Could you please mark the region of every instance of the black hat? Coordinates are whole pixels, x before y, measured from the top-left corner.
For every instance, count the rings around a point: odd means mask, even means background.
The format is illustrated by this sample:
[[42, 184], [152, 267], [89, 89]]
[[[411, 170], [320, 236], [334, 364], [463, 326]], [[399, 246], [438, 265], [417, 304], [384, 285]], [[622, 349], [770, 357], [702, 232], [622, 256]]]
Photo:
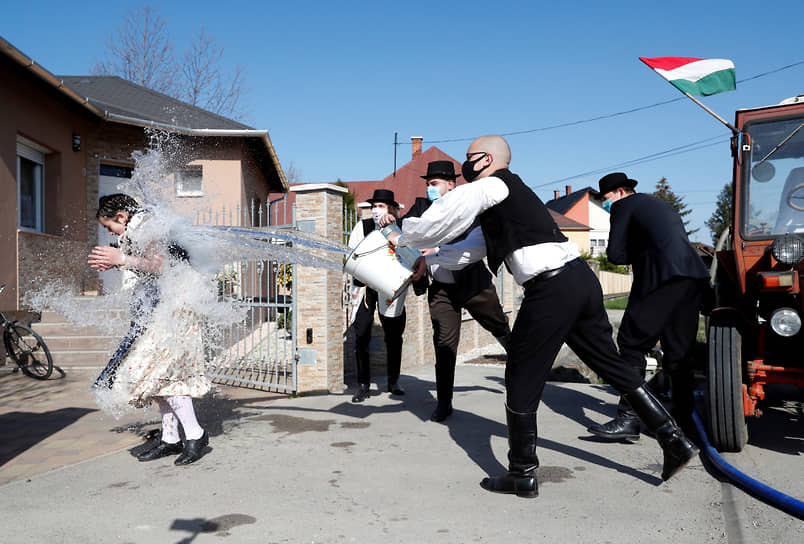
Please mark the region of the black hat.
[[372, 198], [366, 200], [370, 203], [381, 202], [397, 207], [400, 205], [395, 201], [395, 199], [393, 191], [385, 189], [375, 189]]
[[610, 173], [599, 180], [599, 192], [592, 191], [593, 195], [594, 196], [599, 198], [606, 193], [621, 187], [628, 187], [632, 189], [639, 183], [635, 180], [629, 178], [625, 173], [617, 172], [615, 173]]
[[426, 175], [420, 177], [424, 179], [428, 179], [436, 177], [442, 178], [450, 180], [454, 180], [461, 175], [460, 174], [456, 174], [454, 168], [454, 164], [452, 161], [444, 160], [432, 161], [428, 163]]

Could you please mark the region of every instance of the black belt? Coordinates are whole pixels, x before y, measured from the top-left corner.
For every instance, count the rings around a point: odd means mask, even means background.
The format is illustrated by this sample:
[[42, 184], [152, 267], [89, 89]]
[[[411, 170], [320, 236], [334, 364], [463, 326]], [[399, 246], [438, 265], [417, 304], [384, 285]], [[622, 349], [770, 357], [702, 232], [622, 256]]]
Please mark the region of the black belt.
[[566, 263], [561, 267], [543, 272], [535, 276], [524, 282], [523, 286], [526, 290], [536, 284], [554, 277], [561, 273], [561, 272], [570, 268], [582, 262], [582, 258], [578, 257]]

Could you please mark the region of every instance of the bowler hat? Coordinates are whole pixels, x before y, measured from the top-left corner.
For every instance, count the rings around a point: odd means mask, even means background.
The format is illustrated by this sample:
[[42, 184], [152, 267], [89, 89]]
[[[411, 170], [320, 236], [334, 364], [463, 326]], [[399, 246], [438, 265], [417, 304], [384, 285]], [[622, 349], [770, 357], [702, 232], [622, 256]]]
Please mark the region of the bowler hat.
[[400, 205], [395, 201], [395, 197], [393, 191], [385, 189], [375, 189], [372, 198], [366, 200], [370, 203], [381, 202], [397, 207]]
[[638, 181], [629, 178], [625, 173], [617, 172], [608, 174], [599, 180], [599, 192], [592, 191], [597, 198], [601, 197], [608, 192], [612, 191], [620, 187], [628, 187], [632, 189], [637, 185]]
[[461, 174], [456, 174], [454, 168], [454, 164], [452, 161], [444, 160], [432, 161], [428, 163], [426, 175], [420, 177], [424, 179], [436, 178], [436, 177], [450, 180], [454, 180]]

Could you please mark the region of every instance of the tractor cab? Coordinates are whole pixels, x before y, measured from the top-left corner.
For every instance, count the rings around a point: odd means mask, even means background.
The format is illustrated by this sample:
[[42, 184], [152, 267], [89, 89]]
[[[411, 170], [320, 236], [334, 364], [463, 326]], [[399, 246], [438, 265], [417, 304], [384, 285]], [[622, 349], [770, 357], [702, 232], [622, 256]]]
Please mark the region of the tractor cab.
[[734, 157], [732, 224], [718, 241], [712, 272], [715, 290], [715, 306], [709, 318], [707, 376], [707, 426], [713, 445], [721, 451], [741, 451], [747, 440], [746, 416], [761, 416], [759, 402], [765, 397], [765, 385], [779, 383], [794, 384], [804, 388], [804, 334], [801, 330], [804, 305], [801, 294], [801, 277], [804, 272], [804, 95], [775, 106], [737, 111], [735, 126], [739, 132], [732, 140], [732, 153]]

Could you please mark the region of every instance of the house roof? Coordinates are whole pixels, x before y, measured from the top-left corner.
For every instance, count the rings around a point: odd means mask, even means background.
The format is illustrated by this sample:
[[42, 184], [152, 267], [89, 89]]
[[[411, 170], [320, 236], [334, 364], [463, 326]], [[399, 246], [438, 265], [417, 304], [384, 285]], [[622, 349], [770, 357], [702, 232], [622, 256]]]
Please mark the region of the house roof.
[[253, 129], [251, 127], [184, 102], [116, 76], [55, 76], [101, 111], [167, 124], [198, 129]]
[[587, 231], [592, 230], [591, 227], [569, 218], [562, 214], [554, 210], [547, 208], [550, 214], [561, 231]]
[[584, 195], [590, 191], [594, 191], [593, 187], [585, 187], [585, 188], [575, 191], [569, 194], [556, 199], [551, 200], [545, 203], [548, 209], [564, 214], [568, 212]]

